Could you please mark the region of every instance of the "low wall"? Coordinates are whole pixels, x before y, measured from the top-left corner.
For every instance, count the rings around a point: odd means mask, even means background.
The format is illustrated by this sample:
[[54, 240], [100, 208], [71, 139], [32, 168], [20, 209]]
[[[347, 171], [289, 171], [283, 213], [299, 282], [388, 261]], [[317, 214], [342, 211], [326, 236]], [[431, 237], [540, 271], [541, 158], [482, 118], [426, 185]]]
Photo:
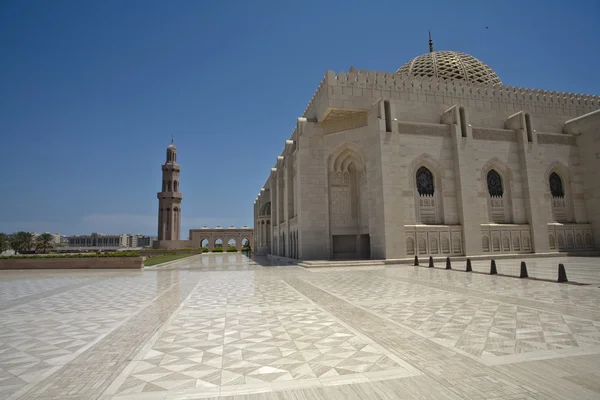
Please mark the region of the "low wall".
[[20, 259], [0, 259], [0, 270], [14, 270], [37, 269], [143, 269], [143, 257], [98, 257], [76, 258], [56, 258], [42, 258]]
[[200, 246], [194, 245], [192, 240], [164, 240], [160, 241], [156, 240], [158, 241], [154, 241], [152, 247], [155, 249], [174, 249], [172, 250], [178, 249], [178, 250], [186, 248], [196, 248]]
[[151, 250], [143, 250], [139, 251], [141, 255], [146, 257], [153, 256], [165, 255], [192, 254], [200, 254], [203, 252], [200, 250], [193, 250], [171, 249], [155, 249]]

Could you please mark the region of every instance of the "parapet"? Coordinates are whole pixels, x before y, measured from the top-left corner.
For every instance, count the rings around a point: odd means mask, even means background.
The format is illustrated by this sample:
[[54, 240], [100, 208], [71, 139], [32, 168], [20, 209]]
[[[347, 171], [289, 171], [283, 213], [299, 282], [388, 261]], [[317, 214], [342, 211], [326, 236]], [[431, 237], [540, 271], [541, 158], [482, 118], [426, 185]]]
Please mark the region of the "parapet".
[[304, 112], [303, 116], [309, 118], [315, 114], [322, 102], [327, 101], [328, 86], [349, 87], [386, 91], [428, 94], [460, 98], [466, 98], [508, 103], [515, 103], [532, 106], [572, 109], [578, 109], [587, 112], [600, 108], [600, 96], [596, 95], [569, 93], [508, 86], [500, 84], [491, 85], [487, 84], [469, 83], [458, 80], [449, 80], [433, 77], [418, 77], [406, 74], [393, 74], [389, 72], [358, 70], [354, 67], [347, 73], [328, 70], [322, 80]]

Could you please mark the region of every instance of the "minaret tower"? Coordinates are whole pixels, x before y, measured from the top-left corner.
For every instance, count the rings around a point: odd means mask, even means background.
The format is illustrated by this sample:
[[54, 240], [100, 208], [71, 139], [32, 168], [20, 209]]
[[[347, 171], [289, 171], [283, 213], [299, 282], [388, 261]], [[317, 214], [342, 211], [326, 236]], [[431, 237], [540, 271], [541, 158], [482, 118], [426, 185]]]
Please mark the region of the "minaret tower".
[[179, 191], [179, 181], [180, 165], [176, 162], [177, 156], [177, 150], [172, 140], [170, 145], [167, 147], [166, 162], [162, 166], [162, 191], [157, 194], [159, 201], [158, 228], [158, 240], [180, 240], [181, 201], [183, 196]]

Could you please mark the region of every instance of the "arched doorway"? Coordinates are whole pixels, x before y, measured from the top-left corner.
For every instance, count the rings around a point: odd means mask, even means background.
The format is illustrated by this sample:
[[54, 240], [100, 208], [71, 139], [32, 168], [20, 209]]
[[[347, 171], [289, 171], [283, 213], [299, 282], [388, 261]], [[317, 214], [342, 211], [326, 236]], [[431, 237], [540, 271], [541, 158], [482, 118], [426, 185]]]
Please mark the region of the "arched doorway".
[[233, 249], [234, 247], [237, 251], [237, 242], [234, 238], [230, 238], [228, 242], [228, 249]]
[[220, 248], [218, 249], [223, 249], [223, 240], [221, 238], [217, 238], [214, 243], [214, 247], [215, 249]]
[[209, 240], [206, 238], [205, 238], [201, 240], [201, 248], [208, 248], [209, 246]]

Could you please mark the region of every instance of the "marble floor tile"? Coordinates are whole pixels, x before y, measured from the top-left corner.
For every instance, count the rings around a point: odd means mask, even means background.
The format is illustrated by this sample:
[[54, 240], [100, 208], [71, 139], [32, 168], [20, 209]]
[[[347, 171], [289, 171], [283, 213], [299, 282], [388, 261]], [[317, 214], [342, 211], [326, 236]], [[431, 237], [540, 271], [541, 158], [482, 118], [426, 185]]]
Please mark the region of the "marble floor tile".
[[[0, 399], [125, 399], [387, 399], [392, 398], [465, 399], [588, 399], [600, 397], [600, 287], [600, 271], [594, 258], [529, 259], [530, 275], [551, 280], [557, 261], [570, 266], [571, 278], [591, 285], [570, 285], [402, 265], [308, 270], [294, 266], [281, 266], [259, 257], [251, 260], [239, 254], [203, 255], [138, 272], [94, 271], [0, 271]], [[497, 261], [499, 273], [513, 274], [515, 260]], [[485, 272], [485, 262], [474, 262], [474, 270]]]

